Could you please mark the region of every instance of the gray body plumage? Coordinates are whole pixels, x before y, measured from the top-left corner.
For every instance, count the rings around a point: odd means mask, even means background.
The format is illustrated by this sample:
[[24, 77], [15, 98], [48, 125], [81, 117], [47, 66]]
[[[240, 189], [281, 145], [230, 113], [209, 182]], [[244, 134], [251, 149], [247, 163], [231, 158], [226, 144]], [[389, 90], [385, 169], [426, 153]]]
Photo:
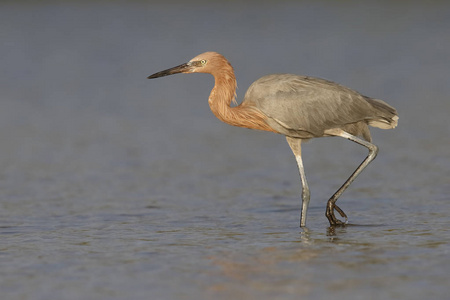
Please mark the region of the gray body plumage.
[[289, 74], [271, 74], [263, 77], [254, 82], [247, 91], [243, 103], [245, 105], [249, 104], [256, 107], [270, 119], [266, 120], [272, 128], [285, 135], [296, 138], [307, 139], [315, 137], [328, 136], [324, 133], [327, 129], [340, 128], [349, 133], [356, 136], [362, 136], [366, 141], [371, 141], [368, 125], [386, 129], [396, 127], [397, 121], [396, 110], [382, 100], [374, 99], [364, 96], [355, 91], [330, 81], [318, 78]]

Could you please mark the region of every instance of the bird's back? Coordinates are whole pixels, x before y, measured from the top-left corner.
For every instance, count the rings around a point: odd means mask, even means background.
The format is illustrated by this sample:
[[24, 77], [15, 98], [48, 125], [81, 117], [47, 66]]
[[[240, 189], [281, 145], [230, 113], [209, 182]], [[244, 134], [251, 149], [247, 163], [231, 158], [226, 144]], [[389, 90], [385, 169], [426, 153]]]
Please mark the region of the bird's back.
[[247, 91], [242, 106], [254, 106], [267, 116], [269, 125], [280, 133], [301, 138], [323, 137], [325, 130], [333, 128], [344, 128], [350, 131], [355, 127], [354, 132], [349, 132], [355, 135], [362, 135], [371, 139], [367, 128], [367, 124], [385, 129], [395, 127], [398, 117], [395, 109], [383, 101], [364, 96], [355, 91], [327, 80], [316, 78], [291, 74], [275, 74], [262, 77], [253, 83]]

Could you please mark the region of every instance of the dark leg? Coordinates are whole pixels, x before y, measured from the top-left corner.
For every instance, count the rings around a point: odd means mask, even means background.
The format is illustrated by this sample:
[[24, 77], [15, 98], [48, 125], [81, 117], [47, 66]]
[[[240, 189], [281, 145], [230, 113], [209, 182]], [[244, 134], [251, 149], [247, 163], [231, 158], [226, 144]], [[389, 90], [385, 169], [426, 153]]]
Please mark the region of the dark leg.
[[[336, 202], [339, 197], [372, 160], [377, 156], [378, 151], [378, 147], [372, 143], [368, 142], [341, 130], [338, 134], [334, 134], [348, 139], [352, 141], [368, 148], [369, 152], [368, 156], [364, 160], [353, 173], [328, 201], [326, 211], [326, 215], [331, 225], [341, 225], [347, 223], [347, 217], [345, 213], [336, 205]], [[344, 219], [345, 217], [345, 223], [336, 218], [334, 214], [334, 210], [335, 208]]]

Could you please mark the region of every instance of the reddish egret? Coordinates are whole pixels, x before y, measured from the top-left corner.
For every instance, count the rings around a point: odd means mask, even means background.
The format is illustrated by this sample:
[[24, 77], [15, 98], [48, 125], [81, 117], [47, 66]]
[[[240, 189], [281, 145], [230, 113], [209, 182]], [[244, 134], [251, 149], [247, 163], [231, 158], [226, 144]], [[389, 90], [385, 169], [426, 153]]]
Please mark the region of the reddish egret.
[[[297, 162], [302, 184], [302, 206], [300, 222], [301, 227], [306, 226], [306, 215], [310, 199], [310, 194], [306, 178], [301, 155], [301, 145], [302, 141], [317, 137], [336, 136], [342, 137], [368, 148], [368, 155], [355, 171], [327, 202], [326, 215], [331, 226], [346, 224], [347, 217], [343, 210], [335, 204], [339, 197], [370, 162], [376, 157], [379, 148], [371, 142], [371, 137], [368, 125], [384, 129], [391, 129], [397, 127], [398, 117], [396, 109], [381, 100], [366, 97], [353, 90], [326, 80], [312, 77], [289, 74], [274, 74], [265, 76], [257, 80], [249, 87], [241, 104], [231, 107], [231, 103], [237, 104], [235, 98], [237, 85], [233, 68], [223, 55], [215, 52], [204, 52], [186, 63], [148, 76], [149, 79], [161, 77], [178, 73], [208, 73], [214, 75], [215, 83], [208, 100], [210, 108], [216, 117], [222, 121], [231, 125], [253, 129], [269, 131], [284, 135], [294, 154]], [[346, 220], [344, 222], [335, 217], [334, 209]]]

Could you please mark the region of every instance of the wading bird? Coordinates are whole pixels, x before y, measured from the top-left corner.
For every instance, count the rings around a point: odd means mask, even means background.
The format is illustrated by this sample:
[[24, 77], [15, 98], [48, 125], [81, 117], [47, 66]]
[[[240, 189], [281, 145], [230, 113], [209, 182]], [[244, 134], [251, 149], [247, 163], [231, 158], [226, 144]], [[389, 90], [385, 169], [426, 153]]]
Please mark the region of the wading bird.
[[[310, 199], [310, 193], [306, 178], [301, 155], [301, 143], [306, 140], [319, 137], [334, 136], [343, 137], [369, 149], [368, 155], [355, 171], [327, 202], [326, 215], [331, 226], [345, 224], [347, 220], [346, 213], [335, 204], [338, 198], [362, 171], [376, 156], [378, 152], [378, 147], [372, 143], [368, 125], [384, 129], [391, 129], [397, 126], [398, 116], [395, 108], [380, 100], [364, 96], [353, 90], [324, 79], [288, 74], [274, 74], [265, 76], [257, 80], [248, 89], [242, 103], [238, 105], [235, 99], [237, 84], [232, 66], [221, 54], [214, 52], [206, 52], [197, 56], [186, 63], [148, 76], [151, 79], [179, 73], [208, 73], [214, 75], [215, 83], [208, 100], [211, 110], [218, 119], [231, 125], [253, 129], [269, 131], [284, 135], [294, 154], [297, 162], [302, 184], [302, 207], [300, 221], [300, 227], [306, 226], [306, 215]], [[334, 209], [345, 219], [345, 223], [335, 217]], [[231, 107], [231, 102], [237, 106]]]

